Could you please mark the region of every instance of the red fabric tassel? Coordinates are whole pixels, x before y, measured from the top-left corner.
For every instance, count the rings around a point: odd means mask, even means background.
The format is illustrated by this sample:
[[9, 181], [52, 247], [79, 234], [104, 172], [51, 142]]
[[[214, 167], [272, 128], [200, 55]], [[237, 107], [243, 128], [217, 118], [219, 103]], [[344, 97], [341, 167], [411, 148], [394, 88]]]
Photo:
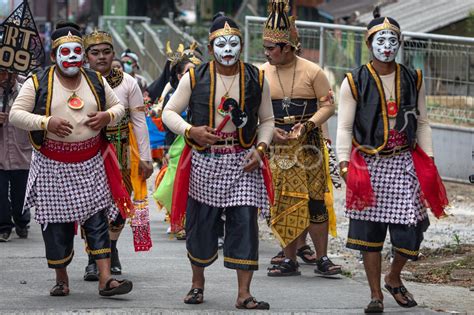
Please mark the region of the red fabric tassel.
[[351, 159], [348, 168], [346, 184], [346, 208], [349, 209], [363, 210], [368, 207], [376, 206], [376, 198], [370, 182], [370, 175], [365, 161], [360, 152], [353, 147], [351, 155]]
[[124, 219], [133, 216], [134, 212], [133, 204], [123, 182], [122, 176], [120, 170], [116, 152], [114, 146], [106, 140], [102, 140], [101, 147], [101, 153], [103, 158], [105, 170], [110, 190], [113, 198], [121, 214]]
[[269, 164], [268, 158], [265, 155], [262, 160], [263, 161], [262, 172], [263, 177], [267, 192], [268, 198], [271, 207], [272, 206], [274, 205], [274, 189], [271, 170]]
[[174, 183], [173, 187], [172, 206], [170, 217], [171, 230], [172, 234], [178, 232], [183, 229], [184, 225], [184, 219], [186, 211], [189, 189], [189, 181], [191, 170], [192, 149], [189, 145], [185, 145], [180, 158], [177, 169]]
[[412, 157], [418, 180], [419, 181], [423, 199], [436, 217], [439, 218], [445, 214], [444, 210], [449, 203], [447, 196], [446, 190], [433, 160], [422, 150], [420, 146], [416, 146], [416, 149], [412, 151]]

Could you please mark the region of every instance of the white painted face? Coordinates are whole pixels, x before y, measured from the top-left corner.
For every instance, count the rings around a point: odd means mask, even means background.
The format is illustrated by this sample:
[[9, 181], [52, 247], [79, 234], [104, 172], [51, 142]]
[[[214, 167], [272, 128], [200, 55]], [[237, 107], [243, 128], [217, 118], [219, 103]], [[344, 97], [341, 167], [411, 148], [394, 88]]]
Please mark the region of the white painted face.
[[375, 33], [374, 37], [372, 41], [372, 50], [374, 58], [382, 62], [388, 63], [394, 61], [400, 47], [400, 42], [397, 33], [391, 30], [382, 30], [376, 33]]
[[225, 66], [232, 66], [237, 63], [240, 57], [241, 49], [241, 42], [240, 37], [233, 35], [227, 35], [216, 38], [213, 43], [214, 56], [216, 61]]
[[65, 43], [59, 46], [56, 53], [56, 62], [58, 66], [61, 70], [66, 76], [75, 76], [79, 72], [80, 68], [83, 64], [83, 48], [81, 44], [72, 42], [68, 42], [70, 43]]

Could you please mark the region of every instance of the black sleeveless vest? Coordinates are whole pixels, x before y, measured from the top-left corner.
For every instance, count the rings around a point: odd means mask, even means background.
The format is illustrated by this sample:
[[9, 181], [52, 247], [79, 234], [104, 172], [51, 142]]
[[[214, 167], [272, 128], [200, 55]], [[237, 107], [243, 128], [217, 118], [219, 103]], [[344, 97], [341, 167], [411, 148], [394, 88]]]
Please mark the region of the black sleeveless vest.
[[[32, 75], [33, 83], [36, 91], [35, 104], [32, 112], [33, 114], [44, 115], [47, 117], [51, 116], [51, 104], [53, 93], [54, 72], [55, 66], [53, 65]], [[105, 110], [106, 106], [106, 99], [104, 85], [100, 73], [86, 68], [81, 68], [81, 72], [84, 76], [96, 100], [99, 112]], [[43, 130], [29, 131], [30, 140], [32, 144], [36, 149], [40, 148], [46, 136], [46, 131]]]
[[[257, 134], [258, 116], [258, 112], [261, 102], [264, 77], [263, 71], [250, 64], [240, 62], [240, 80], [239, 84], [240, 90], [240, 106], [243, 112], [245, 112], [248, 118], [246, 125], [241, 128], [237, 128], [239, 143], [243, 148], [249, 148], [254, 144]], [[206, 125], [214, 128], [215, 99], [216, 87], [216, 73], [214, 61], [202, 65], [195, 69], [190, 69], [190, 76], [192, 92], [190, 99], [188, 115], [188, 121], [194, 126], [202, 126]], [[207, 148], [201, 147], [196, 143], [190, 139], [186, 139], [187, 143], [198, 150], [203, 150]]]
[[[386, 98], [382, 82], [372, 65], [368, 63], [346, 74], [351, 90], [353, 97], [357, 102], [357, 106], [353, 128], [353, 144], [362, 151], [369, 154], [375, 154], [384, 149], [388, 139], [389, 125], [386, 104]], [[398, 113], [396, 117], [395, 130], [406, 133], [410, 147], [414, 147], [416, 143], [417, 118], [419, 111], [417, 107], [418, 95], [422, 82], [422, 71], [410, 69], [401, 64], [397, 64], [395, 78], [395, 97], [398, 107]]]

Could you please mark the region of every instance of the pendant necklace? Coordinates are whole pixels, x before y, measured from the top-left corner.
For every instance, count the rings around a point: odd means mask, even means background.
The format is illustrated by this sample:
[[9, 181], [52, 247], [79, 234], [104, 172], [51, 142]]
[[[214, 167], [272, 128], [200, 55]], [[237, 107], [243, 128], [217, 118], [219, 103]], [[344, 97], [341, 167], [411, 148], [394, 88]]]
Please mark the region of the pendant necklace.
[[217, 109], [218, 113], [222, 116], [226, 116], [227, 113], [225, 109], [224, 108], [224, 104], [227, 99], [229, 99], [229, 92], [233, 85], [237, 76], [239, 76], [240, 72], [240, 70], [239, 69], [239, 73], [233, 76], [233, 78], [229, 87], [230, 88], [227, 88], [223, 79], [221, 75], [218, 73], [220, 79], [223, 85], [225, 90], [225, 94], [221, 97], [221, 100], [219, 105]]
[[[79, 79], [79, 85], [78, 83], [74, 90], [73, 88], [73, 92], [67, 101], [68, 107], [74, 110], [79, 110], [83, 108], [84, 106], [84, 101], [76, 94], [76, 90], [79, 89], [81, 82]], [[79, 78], [82, 79], [82, 76], [83, 75], [79, 74]], [[61, 78], [58, 75], [58, 79], [61, 81]], [[61, 82], [61, 83], [64, 87], [64, 84]]]
[[[394, 118], [397, 116], [398, 110], [398, 106], [396, 101], [393, 97], [393, 95], [394, 85], [391, 90], [384, 84], [383, 80], [382, 79], [382, 83], [385, 88], [389, 91], [389, 98], [387, 102], [387, 113], [389, 118]], [[394, 84], [395, 86], [395, 81]]]
[[282, 107], [285, 111], [287, 115], [287, 116], [283, 117], [284, 123], [287, 124], [293, 124], [297, 121], [296, 120], [295, 116], [289, 114], [288, 108], [291, 106], [292, 102], [294, 87], [296, 72], [296, 68], [298, 59], [296, 59], [293, 71], [293, 76], [291, 90], [290, 97], [286, 96], [285, 97], [285, 93], [283, 85], [280, 77], [278, 65], [276, 68], [276, 71], [280, 86], [284, 97], [283, 96], [282, 103]]

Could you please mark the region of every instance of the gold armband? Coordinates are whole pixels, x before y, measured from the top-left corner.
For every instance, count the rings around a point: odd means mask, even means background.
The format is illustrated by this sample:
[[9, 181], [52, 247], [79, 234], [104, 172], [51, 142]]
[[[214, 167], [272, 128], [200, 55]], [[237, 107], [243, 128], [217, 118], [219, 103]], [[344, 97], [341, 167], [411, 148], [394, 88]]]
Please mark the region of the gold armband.
[[185, 138], [190, 139], [191, 139], [190, 136], [190, 131], [193, 126], [191, 125], [189, 125], [185, 130]]
[[266, 152], [266, 146], [261, 144], [257, 146], [256, 149], [258, 153], [259, 153], [261, 157], [265, 156]]
[[112, 122], [113, 122], [115, 118], [115, 116], [113, 112], [109, 110], [107, 110], [107, 111], [109, 115], [111, 120], [109, 121]]
[[340, 176], [342, 177], [347, 174], [348, 170], [348, 167], [346, 166], [340, 169]]
[[47, 117], [43, 117], [40, 124], [41, 129], [46, 131], [47, 129]]

